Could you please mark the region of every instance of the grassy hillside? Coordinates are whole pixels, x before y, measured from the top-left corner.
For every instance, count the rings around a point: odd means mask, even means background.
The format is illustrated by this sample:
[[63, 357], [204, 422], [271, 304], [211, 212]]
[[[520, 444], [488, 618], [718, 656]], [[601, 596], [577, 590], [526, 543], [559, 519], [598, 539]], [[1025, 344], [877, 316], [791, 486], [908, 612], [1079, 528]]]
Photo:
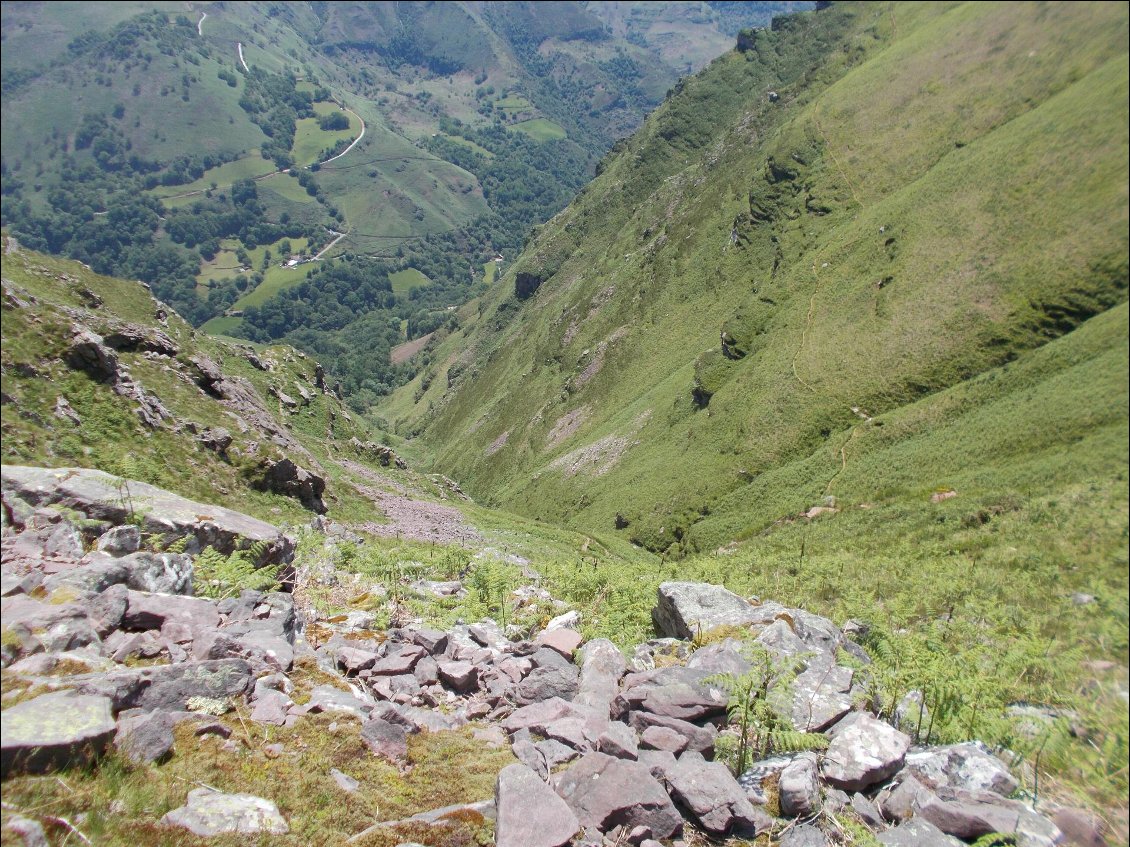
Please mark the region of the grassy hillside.
[[418, 356], [428, 366], [381, 407], [391, 426], [436, 454], [434, 465], [488, 503], [589, 532], [612, 532], [665, 560], [630, 572], [572, 570], [577, 602], [589, 602], [625, 633], [649, 630], [645, 598], [662, 579], [703, 579], [864, 621], [893, 691], [922, 688], [955, 737], [978, 733], [1014, 750], [1034, 752], [1001, 716], [1010, 702], [1040, 702], [1078, 709], [1099, 731], [1084, 749], [1067, 742], [1046, 754], [1061, 782], [1109, 806], [1124, 807], [1126, 726], [1128, 467], [1127, 12], [1109, 4], [897, 4], [837, 5], [741, 38], [738, 48], [679, 86], [631, 139], [616, 146], [577, 201], [538, 231], [500, 280]]
[[[398, 400], [389, 415], [436, 447], [440, 465], [491, 500], [587, 528], [620, 526], [636, 543], [671, 554], [713, 549], [811, 504], [841, 462], [841, 444], [865, 445], [884, 415], [1015, 358], [1126, 298], [1126, 93], [1125, 18], [1110, 7], [1051, 7], [1043, 20], [972, 6], [840, 9], [808, 16], [721, 59], [683, 87], [616, 156], [578, 201], [543, 230], [503, 284], [487, 295], [475, 325], [455, 333], [411, 412]], [[762, 477], [821, 454], [827, 459], [805, 484], [768, 501], [755, 493]], [[527, 300], [515, 296], [515, 278], [541, 282]], [[895, 137], [861, 128], [893, 126]]]

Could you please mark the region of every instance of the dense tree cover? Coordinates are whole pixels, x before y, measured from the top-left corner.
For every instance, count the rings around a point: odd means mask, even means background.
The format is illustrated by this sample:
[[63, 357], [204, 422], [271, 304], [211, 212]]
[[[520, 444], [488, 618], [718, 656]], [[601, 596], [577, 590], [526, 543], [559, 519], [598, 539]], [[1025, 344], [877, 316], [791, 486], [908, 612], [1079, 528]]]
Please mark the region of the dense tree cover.
[[[150, 282], [156, 294], [193, 323], [200, 324], [230, 306], [246, 286], [234, 281], [215, 286], [203, 300], [197, 294], [196, 278], [202, 257], [210, 260], [218, 251], [221, 238], [237, 237], [249, 248], [285, 237], [320, 237], [319, 228], [291, 221], [270, 222], [259, 200], [256, 184], [250, 180], [235, 183], [228, 194], [214, 193], [185, 208], [164, 211], [159, 200], [141, 191], [153, 175], [142, 176], [120, 160], [125, 150], [101, 142], [117, 136], [97, 115], [83, 121], [76, 142], [81, 154], [69, 156], [62, 163], [59, 182], [42, 192], [41, 202], [33, 204], [26, 196], [25, 184], [4, 170], [4, 193], [0, 216], [22, 242], [34, 249], [75, 257], [100, 272]], [[163, 222], [165, 240], [158, 229]]]
[[342, 111], [337, 111], [318, 117], [318, 126], [325, 131], [335, 131], [348, 130], [350, 127], [350, 122], [348, 116]]
[[243, 180], [232, 185], [230, 195], [218, 194], [194, 203], [190, 207], [168, 211], [164, 228], [172, 241], [190, 248], [199, 247], [203, 257], [210, 260], [218, 251], [218, 240], [237, 236], [246, 248], [252, 249], [261, 244], [269, 244], [286, 237], [300, 237], [305, 234], [316, 235], [297, 222], [273, 223], [268, 220], [259, 199], [256, 183], [252, 180]]
[[507, 129], [499, 123], [483, 129], [474, 129], [456, 120], [445, 119], [441, 121], [441, 130], [449, 136], [460, 136], [488, 150], [492, 155], [488, 157], [467, 146], [440, 135], [429, 139], [428, 146], [432, 152], [475, 174], [482, 186], [485, 197], [499, 217], [506, 243], [496, 246], [510, 248], [519, 245], [530, 227], [546, 219], [564, 206], [587, 180], [590, 155], [570, 140], [539, 142], [519, 132]]
[[280, 169], [286, 169], [294, 165], [290, 152], [293, 146], [297, 119], [315, 116], [312, 105], [315, 99], [315, 93], [297, 90], [297, 79], [293, 73], [275, 74], [253, 66], [246, 74], [246, 85], [239, 104], [270, 139], [260, 147], [263, 158], [273, 160]]
[[284, 340], [327, 363], [331, 372], [359, 411], [365, 409], [379, 396], [387, 393], [411, 376], [410, 368], [390, 364], [390, 349], [401, 341], [401, 322], [413, 313], [419, 321], [427, 321], [427, 312], [414, 302], [393, 294], [388, 275], [397, 267], [393, 263], [349, 256], [319, 264], [302, 283], [269, 300], [260, 307], [249, 306], [244, 310], [243, 333], [250, 339], [261, 342]]
[[253, 340], [264, 341], [278, 339], [299, 328], [317, 331], [330, 331], [340, 329], [361, 315], [380, 309], [391, 310], [397, 303], [387, 276], [392, 267], [388, 263], [359, 257], [345, 260], [320, 263], [308, 273], [306, 280], [286, 291], [285, 295], [272, 298], [260, 307], [248, 307], [244, 313], [244, 321]]
[[[115, 154], [93, 159], [70, 156], [62, 162], [59, 183], [46, 190], [45, 202], [34, 205], [26, 198], [23, 185], [6, 180], [0, 216], [22, 242], [33, 249], [70, 256], [86, 263], [99, 272], [150, 281], [157, 296], [171, 304], [191, 319], [199, 306], [195, 293], [195, 275], [199, 266], [199, 256], [177, 246], [159, 242], [156, 237], [163, 209], [158, 200], [141, 192], [140, 178], [121, 170]], [[90, 138], [91, 147], [100, 136], [96, 134]]]
[[411, 378], [412, 372], [408, 365], [393, 366], [390, 362], [390, 349], [400, 342], [400, 316], [382, 311], [375, 311], [366, 314], [333, 333], [321, 332], [310, 329], [301, 329], [287, 336], [286, 341], [316, 357], [319, 361], [333, 363], [331, 374], [353, 407], [358, 411], [365, 411], [381, 396]]

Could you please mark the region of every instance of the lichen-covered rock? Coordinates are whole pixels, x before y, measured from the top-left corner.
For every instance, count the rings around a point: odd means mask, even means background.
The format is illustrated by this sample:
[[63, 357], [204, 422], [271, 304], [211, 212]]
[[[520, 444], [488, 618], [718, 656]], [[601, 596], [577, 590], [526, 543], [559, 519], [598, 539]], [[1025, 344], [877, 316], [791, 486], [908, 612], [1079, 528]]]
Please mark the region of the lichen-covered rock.
[[6, 636], [5, 643], [5, 655], [11, 654], [12, 659], [39, 652], [61, 652], [100, 642], [100, 638], [83, 607], [76, 603], [53, 604], [37, 601], [23, 594], [3, 598], [0, 604]]
[[294, 541], [270, 524], [223, 507], [195, 502], [143, 482], [122, 479], [100, 471], [86, 468], [45, 468], [5, 465], [0, 468], [0, 487], [6, 499], [15, 497], [35, 506], [55, 504], [81, 511], [92, 519], [123, 525], [132, 516], [143, 516], [143, 533], [161, 535], [171, 541], [190, 535], [197, 550], [210, 546], [225, 554], [257, 544], [262, 552], [256, 566], [289, 562], [293, 557]]
[[962, 847], [963, 842], [944, 833], [928, 821], [920, 818], [914, 818], [877, 835], [877, 840], [886, 847]]
[[1005, 832], [1014, 834], [1019, 847], [1054, 847], [1062, 842], [1062, 835], [1054, 823], [1033, 811], [1022, 803], [1004, 798], [992, 792], [966, 790], [942, 787], [935, 792], [921, 791], [916, 795], [914, 803], [915, 816], [927, 820], [943, 832], [965, 840], [973, 840], [993, 832]]
[[846, 791], [859, 791], [887, 779], [901, 768], [910, 745], [909, 737], [866, 713], [851, 714], [834, 727], [830, 733], [832, 740], [824, 756], [821, 767], [822, 775], [827, 782]]
[[653, 620], [660, 632], [675, 638], [688, 639], [722, 626], [746, 626], [759, 618], [755, 609], [750, 603], [721, 586], [703, 583], [683, 582], [664, 582], [659, 586], [657, 604], [652, 611]]
[[190, 700], [200, 697], [223, 701], [245, 694], [251, 686], [252, 668], [244, 659], [225, 659], [126, 669], [111, 673], [88, 674], [71, 678], [80, 693], [105, 696], [111, 700], [115, 712], [132, 708], [148, 710], [182, 711], [187, 709]]
[[288, 825], [273, 802], [253, 795], [220, 793], [207, 788], [198, 788], [189, 792], [185, 805], [166, 814], [160, 821], [165, 825], [182, 827], [199, 836], [208, 837], [225, 833], [252, 834], [262, 832], [278, 835], [285, 834], [289, 831]]
[[984, 790], [993, 792], [1007, 797], [1015, 791], [1019, 784], [1001, 760], [991, 754], [985, 746], [977, 742], [958, 744], [912, 751], [906, 757], [905, 768], [923, 782], [935, 787], [946, 786], [977, 791]]
[[55, 769], [86, 764], [101, 755], [117, 729], [111, 711], [111, 700], [105, 697], [76, 695], [70, 692], [53, 692], [23, 702], [4, 710], [0, 726], [2, 772], [5, 777], [12, 773], [44, 773]]
[[127, 568], [127, 584], [130, 589], [145, 592], [169, 594], [191, 594], [193, 589], [193, 558], [185, 554], [142, 552], [135, 552], [125, 556], [118, 561]]
[[816, 826], [809, 824], [791, 827], [781, 835], [779, 847], [828, 847], [829, 842], [825, 834]]
[[124, 524], [112, 528], [99, 537], [96, 546], [98, 550], [113, 556], [126, 556], [139, 550], [141, 539], [140, 529], [134, 524]]
[[814, 664], [796, 677], [793, 683], [793, 701], [791, 717], [794, 728], [801, 732], [819, 732], [834, 724], [851, 710], [852, 700], [850, 694], [854, 673], [851, 669], [836, 665]]

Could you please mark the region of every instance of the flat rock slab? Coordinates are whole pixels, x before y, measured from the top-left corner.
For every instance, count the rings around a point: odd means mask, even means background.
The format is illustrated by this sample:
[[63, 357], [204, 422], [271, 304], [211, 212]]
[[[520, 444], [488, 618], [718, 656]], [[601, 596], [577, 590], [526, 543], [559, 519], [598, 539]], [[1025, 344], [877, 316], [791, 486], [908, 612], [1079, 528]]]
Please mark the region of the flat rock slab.
[[963, 843], [957, 839], [944, 833], [932, 824], [920, 818], [914, 818], [877, 835], [877, 840], [886, 847], [963, 847]]
[[682, 819], [666, 792], [644, 764], [613, 758], [601, 753], [588, 753], [558, 777], [556, 791], [573, 811], [581, 824], [591, 835], [609, 830], [618, 825], [630, 829], [636, 826], [648, 826], [656, 837], [669, 838], [682, 829]]
[[70, 692], [54, 692], [26, 701], [4, 710], [0, 724], [2, 772], [5, 778], [11, 773], [42, 773], [69, 766], [86, 764], [101, 754], [115, 734], [116, 726], [111, 710], [111, 701], [108, 697], [76, 695]]
[[220, 793], [204, 788], [198, 788], [188, 793], [186, 805], [167, 813], [160, 821], [165, 825], [182, 827], [199, 836], [207, 837], [225, 833], [244, 833], [249, 834], [263, 832], [277, 835], [286, 834], [289, 830], [288, 825], [273, 802], [253, 795]]
[[0, 486], [5, 494], [10, 493], [35, 506], [57, 504], [82, 511], [90, 518], [117, 524], [127, 523], [131, 515], [144, 515], [144, 532], [177, 536], [192, 535], [201, 549], [210, 545], [224, 554], [263, 541], [264, 552], [258, 564], [288, 563], [293, 557], [294, 541], [271, 524], [223, 507], [202, 504], [145, 483], [131, 480], [125, 481], [101, 471], [83, 468], [44, 468], [4, 465], [0, 469]]
[[577, 817], [569, 807], [534, 771], [522, 764], [514, 764], [503, 769], [496, 780], [495, 799], [497, 818], [495, 829], [495, 847], [564, 847], [580, 829]]
[[146, 667], [104, 674], [88, 674], [73, 678], [81, 693], [100, 695], [110, 698], [115, 711], [133, 708], [173, 711], [187, 710], [190, 699], [199, 697], [217, 700], [222, 700], [245, 694], [250, 687], [252, 679], [252, 667], [242, 659], [216, 660]]
[[572, 629], [564, 628], [546, 630], [539, 634], [535, 643], [541, 646], [547, 647], [556, 651], [571, 661], [574, 653], [584, 640], [580, 633]]

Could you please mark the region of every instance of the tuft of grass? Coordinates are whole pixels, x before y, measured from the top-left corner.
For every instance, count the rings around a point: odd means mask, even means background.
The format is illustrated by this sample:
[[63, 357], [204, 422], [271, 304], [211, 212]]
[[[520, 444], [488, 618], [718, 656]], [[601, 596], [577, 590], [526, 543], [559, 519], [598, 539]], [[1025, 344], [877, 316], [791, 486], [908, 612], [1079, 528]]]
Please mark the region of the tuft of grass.
[[[94, 767], [43, 777], [15, 777], [5, 780], [5, 813], [45, 814], [72, 819], [85, 814], [83, 832], [97, 843], [110, 846], [142, 843], [186, 845], [220, 844], [226, 847], [245, 843], [245, 835], [199, 839], [182, 830], [159, 826], [157, 822], [165, 812], [182, 805], [189, 790], [202, 785], [230, 792], [248, 793], [273, 800], [290, 826], [289, 835], [271, 837], [271, 844], [341, 843], [379, 821], [397, 821], [438, 807], [487, 799], [492, 795], [497, 771], [514, 761], [508, 749], [492, 749], [473, 739], [470, 729], [409, 736], [408, 767], [402, 770], [370, 752], [359, 736], [360, 722], [350, 717], [320, 714], [305, 717], [293, 728], [265, 728], [231, 716], [222, 719], [233, 731], [234, 748], [215, 736], [196, 737], [190, 721], [176, 728], [174, 754], [165, 764], [137, 767], [113, 753]], [[492, 828], [478, 816], [453, 816], [449, 826], [436, 830], [452, 844], [486, 844]], [[362, 783], [356, 792], [343, 792], [329, 773], [335, 767]], [[391, 844], [399, 831], [376, 834], [363, 843], [376, 845]]]

